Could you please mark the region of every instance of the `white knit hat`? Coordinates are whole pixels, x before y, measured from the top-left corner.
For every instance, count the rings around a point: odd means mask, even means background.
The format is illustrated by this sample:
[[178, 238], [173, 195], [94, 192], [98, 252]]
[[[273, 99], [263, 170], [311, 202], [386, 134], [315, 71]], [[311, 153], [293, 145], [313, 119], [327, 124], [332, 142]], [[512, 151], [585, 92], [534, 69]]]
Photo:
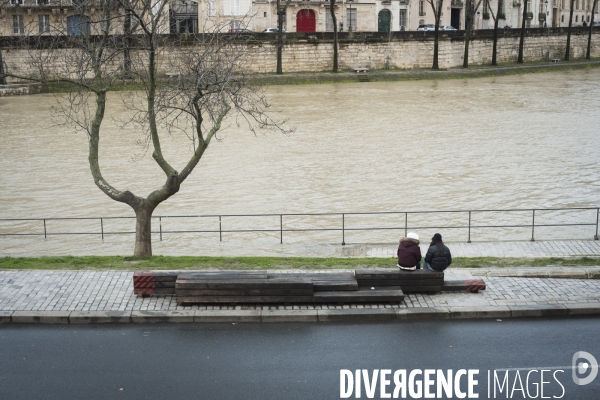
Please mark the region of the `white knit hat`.
[[419, 240], [419, 236], [415, 233], [414, 232], [410, 232], [407, 234], [407, 238], [413, 239], [415, 240]]

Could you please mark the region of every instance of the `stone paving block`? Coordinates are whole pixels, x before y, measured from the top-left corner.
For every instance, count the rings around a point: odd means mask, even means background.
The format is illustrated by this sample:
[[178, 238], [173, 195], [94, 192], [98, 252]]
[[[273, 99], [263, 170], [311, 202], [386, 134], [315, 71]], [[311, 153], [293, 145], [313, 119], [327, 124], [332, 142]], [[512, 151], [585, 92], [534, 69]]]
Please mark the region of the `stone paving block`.
[[577, 303], [565, 305], [568, 311], [568, 315], [600, 315], [600, 302], [596, 303]]
[[12, 322], [17, 323], [33, 323], [56, 324], [68, 324], [71, 311], [14, 311], [11, 317]]
[[262, 322], [318, 322], [318, 314], [317, 310], [313, 309], [314, 310], [262, 310], [261, 317]]
[[131, 322], [131, 311], [72, 311], [69, 317], [70, 324], [107, 323], [127, 323]]
[[261, 322], [261, 310], [196, 310], [194, 313], [194, 322], [223, 322], [228, 323], [251, 322]]
[[318, 320], [322, 322], [354, 321], [390, 321], [396, 319], [395, 310], [390, 308], [371, 308], [369, 309], [347, 309], [343, 310], [341, 309], [317, 310], [318, 314]]
[[427, 308], [396, 309], [396, 319], [401, 320], [429, 320], [450, 319], [450, 312], [448, 307], [425, 307]]
[[13, 313], [13, 311], [0, 311], [0, 323], [7, 323], [11, 322], [11, 316]]
[[187, 322], [189, 323], [194, 321], [194, 312], [186, 310], [177, 310], [161, 311], [155, 310], [149, 311], [131, 311], [131, 322], [136, 323], [183, 323]]
[[448, 307], [450, 314], [450, 318], [455, 319], [460, 319], [467, 318], [471, 319], [482, 318], [504, 318], [512, 316], [511, 315], [509, 306], [472, 306], [458, 307], [452, 306]]
[[513, 305], [507, 306], [510, 308], [512, 317], [545, 317], [564, 316], [568, 314], [568, 310], [566, 306], [558, 304], [533, 304], [531, 305]]

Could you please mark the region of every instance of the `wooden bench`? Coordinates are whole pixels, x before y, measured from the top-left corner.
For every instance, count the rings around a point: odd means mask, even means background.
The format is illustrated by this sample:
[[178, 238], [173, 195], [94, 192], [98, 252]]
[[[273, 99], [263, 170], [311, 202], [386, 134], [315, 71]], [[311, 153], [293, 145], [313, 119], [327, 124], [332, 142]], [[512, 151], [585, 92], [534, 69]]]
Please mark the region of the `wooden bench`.
[[181, 305], [204, 303], [222, 304], [257, 303], [332, 303], [381, 302], [403, 302], [405, 293], [457, 291], [477, 292], [486, 288], [485, 283], [480, 279], [453, 281], [444, 281], [444, 273], [425, 270], [405, 271], [393, 268], [381, 270], [357, 270], [353, 272], [326, 273], [308, 272], [277, 273], [260, 271], [241, 271], [135, 272], [133, 278], [134, 294], [143, 296], [156, 295], [175, 295], [177, 303]]
[[351, 68], [357, 73], [366, 73], [370, 70], [368, 68], [356, 67]]
[[556, 63], [560, 61], [560, 59], [556, 58], [555, 58], [551, 60], [552, 62]]

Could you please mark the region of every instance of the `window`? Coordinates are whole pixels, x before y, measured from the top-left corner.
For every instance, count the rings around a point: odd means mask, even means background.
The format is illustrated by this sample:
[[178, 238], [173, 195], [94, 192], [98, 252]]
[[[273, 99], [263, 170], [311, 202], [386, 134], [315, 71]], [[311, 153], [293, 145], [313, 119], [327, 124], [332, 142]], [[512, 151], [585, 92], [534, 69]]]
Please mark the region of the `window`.
[[39, 15], [39, 33], [42, 34], [46, 33], [50, 33], [50, 16], [48, 15]]
[[50, 0], [37, 0], [37, 5], [48, 5], [50, 4]]
[[346, 19], [348, 27], [348, 31], [355, 31], [357, 27], [357, 17], [356, 19], [357, 13], [357, 9], [355, 8], [349, 8], [345, 11], [347, 11]]
[[216, 16], [216, 5], [215, 1], [209, 1], [208, 4], [208, 15], [211, 17]]
[[576, 14], [575, 18], [575, 22], [578, 22], [578, 17]]
[[484, 0], [483, 3], [483, 13], [486, 14], [488, 13], [488, 0]]
[[424, 5], [424, 0], [419, 0], [419, 16], [425, 16]]
[[329, 9], [326, 9], [326, 31], [332, 31], [334, 30], [332, 14], [331, 13], [331, 9], [327, 8]]
[[23, 15], [14, 15], [12, 16], [13, 24], [13, 34], [23, 34], [24, 32], [24, 20]]
[[262, 13], [265, 14], [262, 16], [266, 18], [267, 16], [267, 12]]
[[23, 0], [10, 0], [10, 4], [13, 5], [23, 5]]
[[579, 10], [579, 0], [576, 0], [575, 5], [575, 10]]
[[562, 15], [561, 18], [561, 22], [565, 23], [564, 22], [564, 15]]
[[399, 10], [399, 24], [402, 30], [402, 27], [406, 27], [406, 15], [407, 11], [406, 9], [403, 9]]
[[86, 16], [75, 15], [67, 17], [67, 34], [73, 36], [90, 35], [90, 18]]
[[240, 7], [239, 0], [230, 0], [230, 15], [240, 15]]

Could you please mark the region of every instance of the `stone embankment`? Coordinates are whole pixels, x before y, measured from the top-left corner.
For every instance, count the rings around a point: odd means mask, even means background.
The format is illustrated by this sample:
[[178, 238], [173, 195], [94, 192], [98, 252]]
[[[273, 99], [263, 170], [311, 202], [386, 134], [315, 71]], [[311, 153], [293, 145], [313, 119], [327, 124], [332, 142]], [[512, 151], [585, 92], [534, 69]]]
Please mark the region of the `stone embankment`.
[[[386, 33], [368, 32], [344, 33], [340, 35], [339, 50], [339, 63], [341, 70], [349, 71], [359, 67], [375, 70], [410, 70], [430, 68], [432, 63], [434, 32], [409, 32]], [[287, 34], [283, 52], [283, 69], [285, 73], [322, 72], [332, 69], [332, 34], [328, 32], [296, 33]], [[524, 62], [537, 62], [563, 59], [566, 47], [567, 28], [550, 28], [546, 29], [527, 29], [524, 48]], [[276, 68], [276, 36], [265, 34], [257, 34], [252, 40], [241, 41], [232, 48], [249, 54], [244, 66], [247, 73], [272, 74]], [[0, 39], [0, 46], [8, 70], [18, 70], [23, 76], [31, 72], [31, 61], [36, 59], [38, 50], [23, 47], [23, 42], [15, 38], [5, 37]], [[463, 63], [464, 41], [464, 32], [460, 31], [440, 33], [439, 52], [439, 64], [442, 69], [461, 67]], [[480, 30], [475, 32], [470, 44], [469, 60], [470, 66], [487, 65], [491, 62], [493, 30]], [[508, 63], [517, 61], [520, 29], [503, 29], [498, 32], [497, 63]], [[195, 42], [179, 38], [173, 43], [165, 36], [160, 72], [166, 75], [173, 74], [178, 51], [184, 52], [187, 45]], [[572, 28], [570, 59], [583, 59], [587, 53], [588, 30], [584, 28]], [[59, 68], [72, 50], [66, 46], [56, 50], [54, 56], [45, 58], [47, 72]], [[591, 58], [600, 58], [600, 29], [596, 29], [592, 35]], [[120, 60], [115, 57], [114, 68], [118, 68]]]

